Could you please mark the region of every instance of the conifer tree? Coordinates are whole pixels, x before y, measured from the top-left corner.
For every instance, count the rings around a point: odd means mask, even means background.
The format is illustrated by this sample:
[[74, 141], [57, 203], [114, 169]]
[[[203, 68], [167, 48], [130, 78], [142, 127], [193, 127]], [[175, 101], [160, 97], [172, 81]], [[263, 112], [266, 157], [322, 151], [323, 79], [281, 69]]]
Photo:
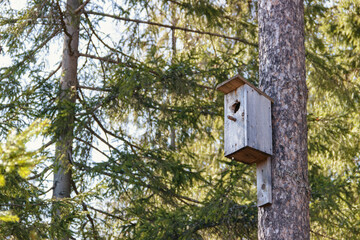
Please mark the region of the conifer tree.
[[258, 235], [259, 239], [310, 239], [309, 208], [310, 191], [308, 181], [307, 134], [306, 108], [307, 94], [305, 67], [304, 22], [304, 9], [303, 0], [278, 3], [274, 1], [259, 1], [259, 21], [260, 85], [274, 100], [272, 108], [273, 142], [273, 154], [271, 158], [272, 184], [272, 205], [259, 207], [259, 226]]

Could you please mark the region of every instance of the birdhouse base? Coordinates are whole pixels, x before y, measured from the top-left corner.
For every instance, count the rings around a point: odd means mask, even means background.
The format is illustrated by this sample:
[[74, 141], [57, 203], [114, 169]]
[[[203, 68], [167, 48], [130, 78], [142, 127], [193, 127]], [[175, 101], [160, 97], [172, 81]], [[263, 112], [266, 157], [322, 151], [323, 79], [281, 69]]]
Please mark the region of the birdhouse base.
[[245, 147], [231, 154], [224, 156], [230, 159], [234, 160], [248, 164], [259, 163], [266, 160], [270, 155], [267, 154], [258, 150], [254, 149], [250, 147]]

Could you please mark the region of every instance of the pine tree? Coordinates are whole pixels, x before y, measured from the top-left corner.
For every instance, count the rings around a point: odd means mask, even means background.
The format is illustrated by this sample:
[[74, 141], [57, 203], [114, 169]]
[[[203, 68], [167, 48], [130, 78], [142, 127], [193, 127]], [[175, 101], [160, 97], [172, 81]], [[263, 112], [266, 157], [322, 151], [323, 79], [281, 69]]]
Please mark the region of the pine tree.
[[259, 207], [259, 228], [258, 235], [259, 239], [310, 239], [309, 208], [310, 193], [308, 181], [307, 136], [306, 106], [307, 96], [305, 65], [304, 24], [304, 10], [303, 1], [280, 2], [270, 1], [259, 1], [259, 35], [260, 69], [260, 85], [268, 95], [275, 99], [272, 108], [273, 140], [273, 154], [271, 158], [272, 174], [272, 205]]

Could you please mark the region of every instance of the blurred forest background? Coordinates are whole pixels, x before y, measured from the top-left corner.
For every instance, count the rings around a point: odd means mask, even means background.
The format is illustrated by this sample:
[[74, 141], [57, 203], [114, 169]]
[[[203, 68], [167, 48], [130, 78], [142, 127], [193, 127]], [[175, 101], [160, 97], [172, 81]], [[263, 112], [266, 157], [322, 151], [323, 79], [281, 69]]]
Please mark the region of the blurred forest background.
[[[216, 85], [239, 73], [256, 86], [258, 82], [258, 46], [257, 1], [246, 0], [120, 0], [80, 1], [77, 8], [69, 10], [64, 0], [28, 0], [24, 8], [15, 8], [16, 1], [2, 0], [0, 4], [0, 35], [1, 57], [9, 60], [0, 64], [0, 138], [0, 239], [54, 239], [65, 235], [72, 239], [257, 239], [256, 174], [255, 167], [231, 161], [223, 157], [223, 95], [215, 90]], [[312, 239], [360, 239], [360, 0], [305, 0], [306, 63], [308, 91], [308, 131], [309, 177], [311, 188], [310, 214]], [[70, 38], [69, 19], [73, 19], [79, 29], [79, 49], [68, 49], [70, 55], [78, 59], [74, 85], [66, 90], [73, 93], [65, 102], [62, 97], [64, 90], [59, 87], [64, 74], [61, 69], [64, 37]], [[65, 157], [71, 170], [70, 182], [72, 191], [69, 198], [52, 197], [54, 171], [59, 171], [59, 146], [66, 132], [70, 144]], [[28, 147], [35, 142], [36, 148]]]

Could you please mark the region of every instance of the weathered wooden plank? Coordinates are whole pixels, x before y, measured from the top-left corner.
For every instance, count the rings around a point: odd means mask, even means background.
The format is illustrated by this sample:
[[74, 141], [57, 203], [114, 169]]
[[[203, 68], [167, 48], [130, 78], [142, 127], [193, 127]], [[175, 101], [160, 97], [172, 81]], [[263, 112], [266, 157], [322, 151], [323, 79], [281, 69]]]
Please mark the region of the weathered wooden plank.
[[228, 158], [238, 161], [248, 164], [252, 164], [258, 162], [260, 162], [265, 160], [270, 156], [267, 154], [257, 150], [250, 147], [245, 147], [235, 152], [228, 155], [224, 155]]
[[235, 152], [242, 148], [246, 146], [246, 125], [245, 127], [246, 121], [245, 112], [246, 110], [244, 102], [245, 97], [243, 89], [240, 88], [236, 90], [229, 93], [225, 95], [225, 106], [224, 110], [225, 118], [225, 131], [224, 129], [225, 145], [224, 149], [225, 151], [225, 156]]
[[[228, 93], [224, 97], [224, 104], [225, 144], [225, 156], [232, 159], [246, 163], [252, 163], [264, 160], [267, 156], [272, 154], [272, 140], [271, 117], [271, 102], [266, 98], [248, 85], [246, 84]], [[248, 147], [254, 149], [254, 151], [249, 151]], [[258, 154], [258, 152], [262, 152], [265, 154]]]
[[272, 202], [272, 191], [271, 170], [271, 157], [268, 157], [265, 161], [259, 162], [257, 164], [257, 206], [259, 207], [263, 206], [267, 204], [271, 204]]
[[219, 85], [218, 90], [222, 91], [226, 93], [224, 97], [224, 122], [225, 128], [224, 132], [225, 144], [224, 148], [226, 157], [249, 164], [263, 161], [270, 155], [272, 155], [272, 139], [271, 116], [271, 99], [270, 99], [258, 89], [238, 75]]
[[249, 82], [239, 75], [236, 75], [228, 80], [223, 82], [217, 86], [217, 90], [222, 92], [225, 94], [229, 93], [229, 92], [233, 91], [241, 86], [245, 84], [249, 86], [262, 95], [268, 99], [272, 102], [274, 102], [274, 100], [266, 94]]
[[271, 102], [252, 88], [252, 87], [246, 85], [242, 87], [245, 88], [247, 93], [247, 111], [248, 115], [247, 119], [248, 121], [246, 125], [248, 135], [247, 136], [247, 145], [258, 150], [266, 153], [272, 156], [272, 139], [271, 116]]
[[246, 80], [245, 80], [241, 77], [238, 75], [228, 80], [223, 82], [217, 86], [217, 90], [223, 92], [224, 94], [228, 94], [229, 92], [233, 91], [246, 83]]

